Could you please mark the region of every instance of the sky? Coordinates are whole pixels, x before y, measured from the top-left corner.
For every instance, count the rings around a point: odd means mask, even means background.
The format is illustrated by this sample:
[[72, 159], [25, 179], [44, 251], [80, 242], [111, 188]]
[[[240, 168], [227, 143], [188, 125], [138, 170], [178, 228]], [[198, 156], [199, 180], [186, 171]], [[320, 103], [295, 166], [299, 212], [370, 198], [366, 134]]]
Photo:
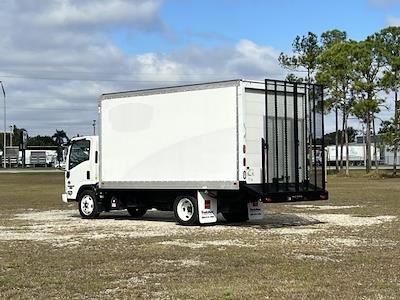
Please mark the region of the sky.
[[[27, 129], [30, 135], [52, 135], [57, 128], [65, 130], [69, 136], [92, 134], [92, 121], [97, 118], [97, 105], [99, 97], [103, 93], [197, 82], [238, 78], [255, 79], [274, 78], [283, 79], [287, 72], [279, 66], [277, 58], [281, 52], [290, 53], [293, 39], [310, 31], [318, 34], [331, 29], [345, 30], [351, 39], [361, 40], [387, 26], [400, 26], [400, 0], [355, 0], [351, 1], [275, 0], [129, 0], [0, 0], [0, 80], [4, 85], [7, 97], [7, 124]], [[393, 105], [388, 101], [390, 109], [379, 116], [387, 120], [393, 113]], [[326, 126], [327, 132], [334, 129], [333, 118], [328, 115]], [[361, 130], [359, 122], [352, 119], [352, 125]], [[4, 124], [1, 105], [0, 124]]]

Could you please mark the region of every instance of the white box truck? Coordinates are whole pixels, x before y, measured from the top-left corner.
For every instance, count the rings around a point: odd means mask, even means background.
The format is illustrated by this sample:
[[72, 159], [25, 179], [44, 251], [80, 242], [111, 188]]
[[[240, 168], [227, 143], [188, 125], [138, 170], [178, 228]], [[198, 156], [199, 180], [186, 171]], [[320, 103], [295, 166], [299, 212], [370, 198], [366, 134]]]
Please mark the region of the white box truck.
[[64, 202], [77, 201], [82, 218], [95, 218], [103, 211], [126, 208], [133, 217], [143, 216], [148, 209], [173, 210], [178, 223], [185, 225], [216, 222], [219, 211], [229, 221], [243, 221], [262, 216], [260, 201], [269, 202], [328, 199], [328, 194], [325, 188], [325, 164], [316, 164], [316, 149], [323, 144], [323, 90], [321, 86], [272, 80], [261, 82], [242, 80], [226, 81], [105, 94], [101, 96], [99, 103], [99, 136], [75, 137], [69, 146], [65, 176], [65, 192], [62, 196]]

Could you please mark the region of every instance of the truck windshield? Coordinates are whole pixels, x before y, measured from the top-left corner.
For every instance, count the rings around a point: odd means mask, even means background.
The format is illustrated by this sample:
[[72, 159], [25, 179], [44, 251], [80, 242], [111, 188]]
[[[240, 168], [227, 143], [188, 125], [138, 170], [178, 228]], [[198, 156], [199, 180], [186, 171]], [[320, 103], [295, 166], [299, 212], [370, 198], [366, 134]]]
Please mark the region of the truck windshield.
[[83, 162], [89, 160], [90, 148], [90, 141], [88, 140], [79, 140], [72, 143], [70, 150], [69, 165], [69, 169], [71, 169]]

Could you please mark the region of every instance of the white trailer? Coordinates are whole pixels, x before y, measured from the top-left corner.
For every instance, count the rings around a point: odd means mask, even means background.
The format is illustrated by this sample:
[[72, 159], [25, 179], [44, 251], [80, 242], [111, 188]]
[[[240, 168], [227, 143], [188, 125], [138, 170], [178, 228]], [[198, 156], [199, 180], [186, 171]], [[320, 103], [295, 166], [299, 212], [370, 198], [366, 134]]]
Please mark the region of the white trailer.
[[[54, 166], [56, 162], [57, 158], [57, 151], [55, 150], [49, 150], [45, 149], [41, 150], [39, 149], [35, 149], [37, 150], [25, 150], [25, 165], [32, 166], [38, 165], [45, 166]], [[22, 165], [23, 155], [22, 156], [22, 151], [19, 151], [19, 160], [21, 165]]]
[[[366, 164], [366, 144], [349, 144], [349, 166], [361, 166]], [[328, 165], [334, 165], [336, 161], [336, 145], [330, 145], [326, 147], [328, 153], [327, 157], [327, 161]], [[370, 151], [371, 155], [371, 162], [374, 162], [375, 158], [374, 151], [374, 145], [371, 145]], [[343, 149], [343, 159], [345, 162], [347, 154], [346, 147], [344, 144]], [[377, 147], [377, 154], [378, 160], [380, 157], [380, 151]], [[340, 154], [341, 148], [339, 145], [338, 149], [339, 159], [340, 161]]]
[[396, 165], [400, 165], [400, 151], [397, 151], [396, 158], [396, 160], [395, 162], [394, 155], [395, 154], [392, 148], [386, 146], [384, 152], [385, 156], [384, 157], [385, 165], [392, 165], [396, 162]]
[[65, 184], [66, 192], [63, 196], [63, 201], [78, 201], [81, 217], [94, 218], [102, 211], [117, 209], [127, 209], [132, 216], [142, 216], [150, 208], [174, 211], [178, 222], [185, 225], [216, 222], [218, 211], [229, 221], [242, 221], [260, 216], [259, 200], [270, 202], [279, 201], [327, 199], [323, 165], [315, 163], [317, 155], [314, 149], [323, 144], [322, 88], [316, 85], [296, 84], [272, 80], [261, 82], [240, 80], [218, 82], [106, 94], [102, 95], [99, 102], [100, 136], [82, 137], [73, 139], [68, 151]]

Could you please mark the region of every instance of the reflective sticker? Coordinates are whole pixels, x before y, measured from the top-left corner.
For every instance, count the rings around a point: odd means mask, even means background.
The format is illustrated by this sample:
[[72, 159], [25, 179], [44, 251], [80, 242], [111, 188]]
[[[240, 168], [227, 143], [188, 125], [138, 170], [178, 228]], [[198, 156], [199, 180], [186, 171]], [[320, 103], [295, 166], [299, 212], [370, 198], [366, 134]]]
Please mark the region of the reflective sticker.
[[263, 219], [264, 215], [262, 204], [258, 199], [257, 201], [251, 202], [248, 203], [248, 214], [249, 220], [258, 220]]

